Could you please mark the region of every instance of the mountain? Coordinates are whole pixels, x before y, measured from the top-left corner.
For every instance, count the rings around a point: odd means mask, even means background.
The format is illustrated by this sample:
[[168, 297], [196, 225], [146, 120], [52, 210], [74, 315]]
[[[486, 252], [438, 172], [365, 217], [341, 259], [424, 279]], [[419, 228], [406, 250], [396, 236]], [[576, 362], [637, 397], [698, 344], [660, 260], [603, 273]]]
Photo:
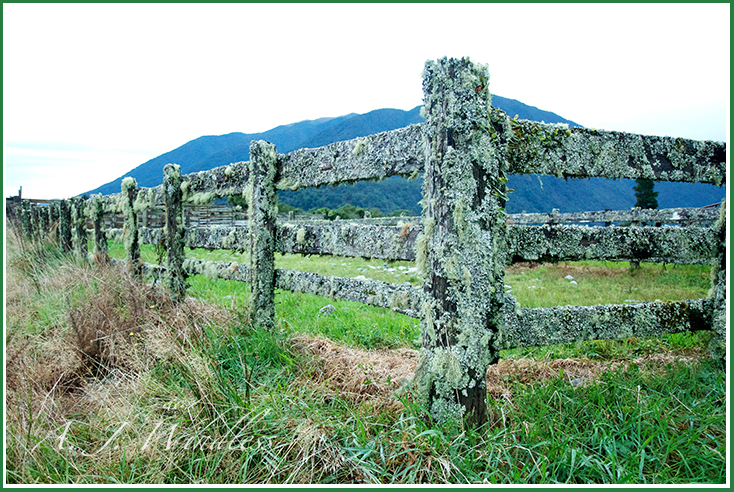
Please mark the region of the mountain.
[[248, 134], [238, 132], [217, 136], [203, 136], [193, 140], [171, 151], [154, 158], [140, 165], [119, 178], [88, 192], [88, 194], [102, 193], [103, 195], [120, 192], [123, 177], [134, 176], [139, 186], [150, 187], [159, 185], [162, 181], [163, 167], [170, 162], [180, 165], [183, 175], [237, 162], [249, 160], [249, 145], [252, 140], [265, 140], [275, 144], [279, 152], [288, 152], [303, 147], [300, 143], [333, 126], [344, 122], [358, 115], [350, 114], [334, 118], [324, 118], [279, 126], [265, 132]]
[[[408, 111], [393, 109], [380, 109], [364, 114], [353, 114], [332, 118], [324, 118], [279, 126], [267, 131], [253, 134], [235, 133], [218, 136], [202, 136], [140, 165], [125, 175], [134, 177], [140, 186], [151, 187], [162, 183], [162, 168], [169, 163], [177, 163], [186, 174], [249, 159], [249, 145], [252, 140], [265, 140], [275, 144], [278, 151], [283, 153], [298, 149], [319, 147], [337, 141], [350, 139], [404, 127], [410, 124], [422, 122], [420, 106]], [[511, 175], [507, 187], [516, 190], [509, 195], [506, 209], [509, 213], [530, 212], [550, 212], [554, 207], [563, 212], [610, 209], [625, 210], [635, 205], [634, 180], [608, 180], [604, 178], [578, 179], [560, 179], [553, 176]], [[360, 182], [332, 187], [311, 188], [294, 191], [278, 191], [279, 201], [305, 210], [324, 207], [337, 208], [347, 203], [364, 208], [378, 208], [384, 213], [400, 210], [408, 210], [417, 215], [422, 211], [420, 206], [422, 178], [411, 181], [395, 176], [379, 182]], [[725, 190], [712, 185], [700, 184], [659, 182], [655, 184], [660, 208], [703, 206], [719, 202], [725, 196]], [[526, 105], [516, 100], [493, 95], [491, 103], [511, 116], [549, 123], [565, 123], [572, 127], [579, 125], [556, 114]], [[106, 194], [119, 192], [123, 176], [90, 192]]]

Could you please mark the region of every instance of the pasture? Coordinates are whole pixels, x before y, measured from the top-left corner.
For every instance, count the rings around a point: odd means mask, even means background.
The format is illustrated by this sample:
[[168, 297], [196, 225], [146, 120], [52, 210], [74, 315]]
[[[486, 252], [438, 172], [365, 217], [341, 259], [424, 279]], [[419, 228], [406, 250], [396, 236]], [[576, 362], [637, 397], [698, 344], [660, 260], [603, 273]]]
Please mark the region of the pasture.
[[[6, 259], [7, 482], [16, 483], [448, 483], [723, 483], [726, 478], [726, 374], [707, 352], [710, 331], [501, 351], [501, 361], [487, 372], [489, 422], [478, 428], [465, 427], [459, 422], [435, 423], [414, 396], [409, 380], [417, 364], [420, 333], [417, 320], [380, 308], [305, 294], [276, 291], [276, 323], [273, 330], [255, 330], [249, 320], [247, 283], [192, 276], [185, 301], [176, 305], [152, 279], [138, 284], [115, 266], [99, 269], [47, 245], [36, 246], [10, 235]], [[505, 287], [523, 307], [704, 298], [710, 287], [709, 266], [647, 264], [632, 272], [626, 263], [572, 262], [555, 264], [516, 264], [506, 270]], [[276, 254], [277, 267], [418, 285], [413, 263]], [[248, 259], [225, 251], [187, 250], [187, 257], [247, 263]], [[140, 250], [144, 260], [158, 264], [156, 249], [144, 244]], [[110, 256], [124, 257], [124, 246], [110, 243]]]

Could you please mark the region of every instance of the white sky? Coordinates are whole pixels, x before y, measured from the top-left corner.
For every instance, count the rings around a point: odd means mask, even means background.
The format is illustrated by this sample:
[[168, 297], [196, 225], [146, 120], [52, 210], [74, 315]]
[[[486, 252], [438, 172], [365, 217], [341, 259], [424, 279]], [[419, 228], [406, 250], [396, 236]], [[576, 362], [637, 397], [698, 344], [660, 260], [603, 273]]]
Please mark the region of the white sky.
[[203, 135], [264, 131], [282, 124], [385, 108], [411, 109], [422, 103], [421, 72], [426, 59], [467, 56], [490, 67], [490, 92], [556, 113], [587, 127], [698, 139], [727, 140], [730, 76], [730, 4], [519, 4], [427, 4], [267, 5], [245, 4], [3, 4], [3, 123], [5, 196], [15, 195], [20, 185], [26, 198], [62, 198], [82, 193], [112, 180], [148, 160]]

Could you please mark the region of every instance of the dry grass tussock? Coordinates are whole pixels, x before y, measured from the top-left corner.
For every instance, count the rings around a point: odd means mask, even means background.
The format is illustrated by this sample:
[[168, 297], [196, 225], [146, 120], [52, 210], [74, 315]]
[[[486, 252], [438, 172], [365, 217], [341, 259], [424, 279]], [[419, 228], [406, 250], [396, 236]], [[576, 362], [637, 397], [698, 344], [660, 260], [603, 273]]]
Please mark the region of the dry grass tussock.
[[[294, 350], [314, 355], [321, 370], [310, 375], [315, 383], [326, 383], [346, 399], [353, 401], [369, 401], [377, 407], [399, 407], [403, 405], [393, 395], [407, 381], [411, 379], [419, 360], [419, 351], [408, 349], [369, 351], [341, 346], [322, 338], [301, 335], [293, 338]], [[489, 396], [496, 398], [512, 399], [511, 385], [515, 382], [531, 385], [563, 376], [573, 387], [580, 387], [598, 380], [603, 373], [636, 365], [642, 370], [658, 374], [665, 371], [668, 365], [683, 364], [697, 364], [704, 356], [700, 354], [654, 353], [639, 358], [599, 361], [571, 358], [546, 361], [526, 358], [514, 359], [502, 359], [488, 370], [486, 381]]]
[[179, 304], [172, 302], [163, 288], [154, 284], [143, 284], [131, 278], [127, 272], [113, 265], [99, 268], [69, 259], [55, 259], [52, 265], [43, 265], [43, 258], [35, 257], [32, 271], [18, 266], [29, 262], [27, 249], [21, 251], [10, 248], [6, 261], [6, 315], [8, 327], [6, 334], [6, 405], [8, 424], [20, 433], [34, 427], [42, 439], [44, 430], [50, 434], [58, 431], [68, 419], [94, 413], [123, 421], [136, 412], [136, 403], [144, 390], [145, 373], [160, 360], [191, 359], [190, 353], [203, 329], [213, 323], [223, 327], [233, 325], [230, 312], [190, 298]]
[[319, 370], [310, 372], [314, 383], [325, 383], [338, 391], [341, 396], [351, 401], [368, 402], [377, 407], [398, 407], [402, 405], [393, 395], [404, 384], [411, 379], [418, 362], [418, 351], [409, 349], [369, 351], [341, 346], [323, 338], [300, 335], [292, 338], [292, 346], [295, 351], [315, 356]]

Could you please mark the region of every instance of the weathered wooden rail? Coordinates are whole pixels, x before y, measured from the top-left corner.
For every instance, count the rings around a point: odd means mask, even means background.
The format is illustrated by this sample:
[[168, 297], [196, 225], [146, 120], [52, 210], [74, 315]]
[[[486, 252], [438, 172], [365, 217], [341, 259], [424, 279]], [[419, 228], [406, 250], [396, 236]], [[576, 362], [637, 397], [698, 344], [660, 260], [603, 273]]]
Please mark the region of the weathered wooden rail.
[[[106, 238], [125, 243], [127, 267], [135, 274], [156, 271], [162, 273], [175, 299], [184, 296], [188, 274], [250, 282], [253, 323], [266, 328], [275, 324], [274, 288], [345, 299], [388, 308], [420, 319], [423, 342], [422, 358], [414, 380], [437, 420], [461, 417], [474, 424], [485, 421], [485, 373], [498, 360], [500, 349], [697, 330], [714, 330], [712, 352], [724, 357], [726, 332], [725, 205], [715, 209], [683, 209], [588, 212], [572, 214], [505, 214], [507, 174], [537, 173], [568, 177], [642, 178], [723, 185], [726, 181], [726, 145], [722, 143], [622, 133], [512, 120], [491, 106], [486, 68], [461, 58], [427, 62], [423, 79], [425, 123], [320, 147], [279, 154], [272, 143], [252, 142], [249, 161], [182, 176], [176, 164], [165, 166], [162, 186], [139, 189], [132, 178], [124, 178], [120, 194], [64, 201], [45, 206], [24, 201], [12, 212], [29, 238], [53, 229], [62, 248], [86, 254], [87, 219], [93, 230], [97, 261], [106, 259]], [[714, 266], [712, 291], [707, 298], [675, 302], [642, 303], [634, 305], [566, 306], [538, 309], [517, 309], [514, 297], [504, 294], [504, 266], [519, 261], [554, 261], [583, 259], [710, 263]], [[276, 190], [380, 179], [395, 175], [414, 177], [424, 172], [422, 216], [351, 221], [277, 220]], [[274, 268], [274, 252], [335, 255], [416, 261], [423, 280], [423, 288]], [[219, 221], [215, 225], [187, 220], [183, 207], [233, 195], [241, 195], [248, 201], [248, 223]], [[184, 257], [184, 247], [250, 251], [249, 265], [210, 262]], [[139, 244], [165, 245], [168, 252], [167, 265], [141, 265]], [[625, 223], [680, 224], [675, 226], [618, 226]], [[610, 227], [590, 227], [582, 223], [618, 224]], [[123, 223], [104, 217], [122, 213]]]

